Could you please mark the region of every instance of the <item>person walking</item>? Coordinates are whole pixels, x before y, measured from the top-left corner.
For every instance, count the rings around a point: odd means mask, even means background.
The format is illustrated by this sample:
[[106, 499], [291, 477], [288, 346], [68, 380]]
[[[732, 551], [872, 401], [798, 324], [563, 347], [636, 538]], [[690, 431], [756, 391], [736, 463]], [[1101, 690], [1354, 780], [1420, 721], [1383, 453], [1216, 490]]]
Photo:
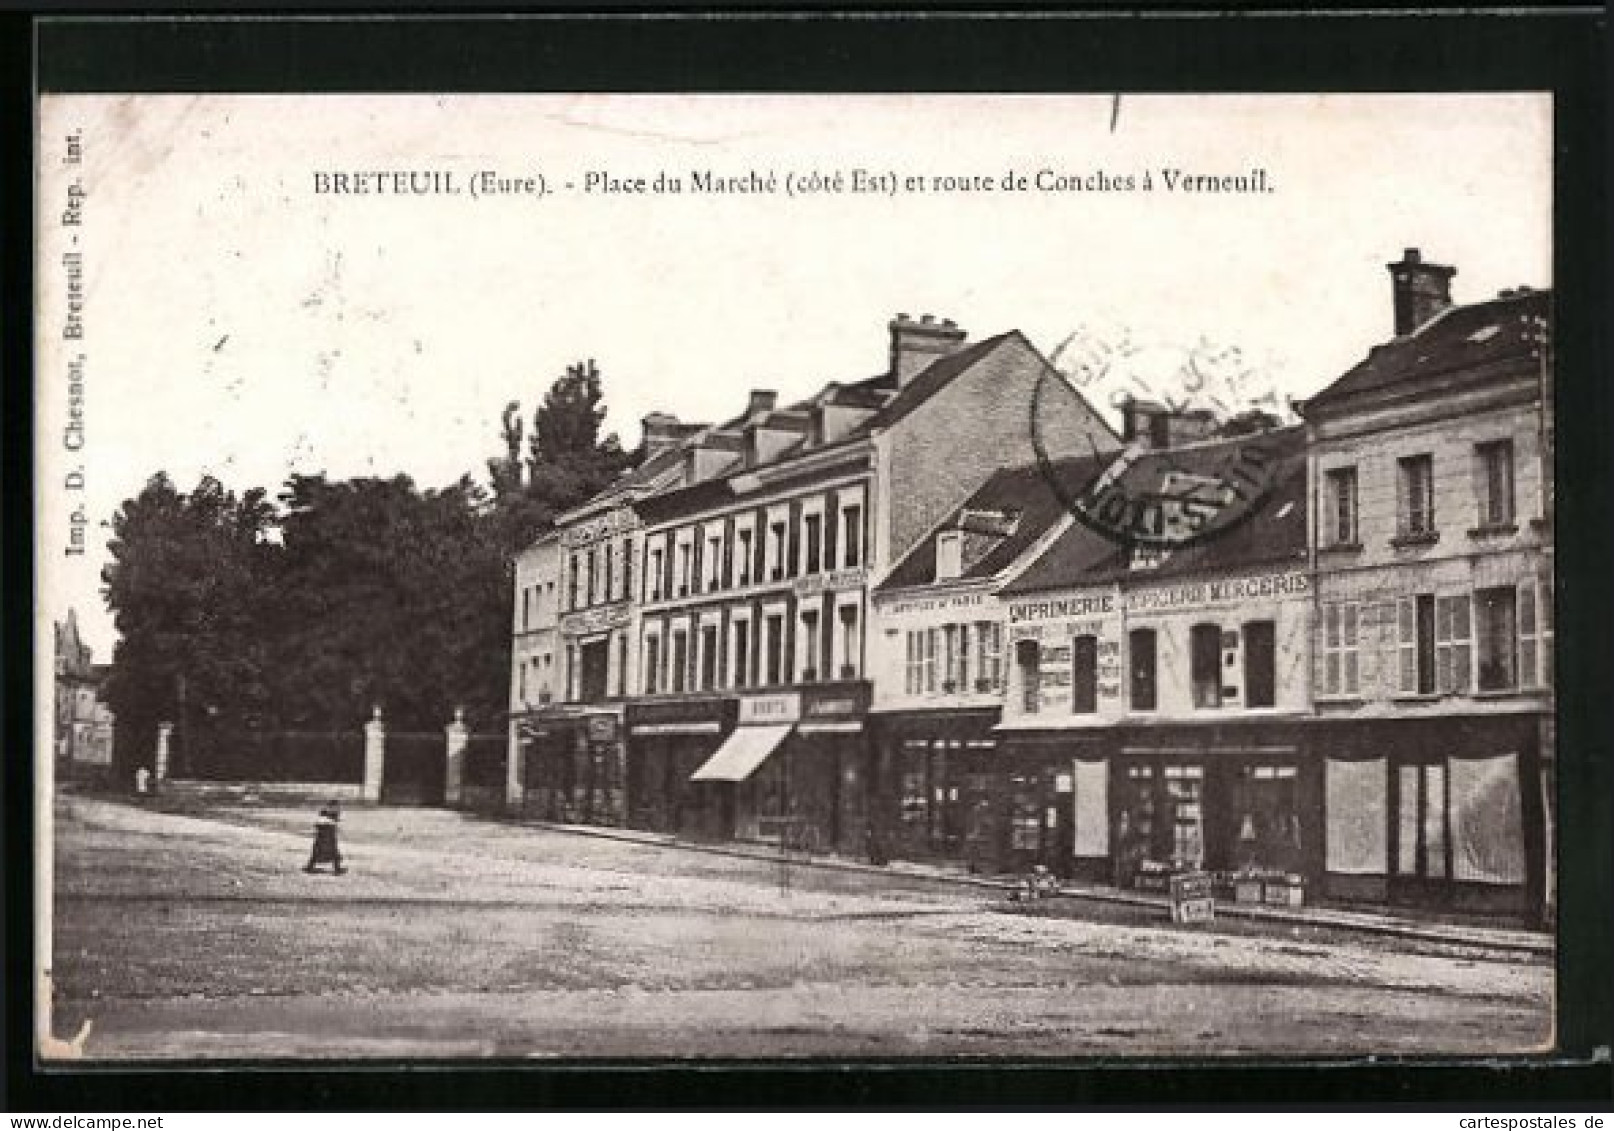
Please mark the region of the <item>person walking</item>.
[[314, 827], [314, 839], [310, 857], [303, 870], [308, 873], [314, 873], [320, 864], [332, 863], [335, 874], [340, 875], [345, 872], [339, 847], [337, 830], [340, 819], [340, 802], [333, 799], [319, 810]]

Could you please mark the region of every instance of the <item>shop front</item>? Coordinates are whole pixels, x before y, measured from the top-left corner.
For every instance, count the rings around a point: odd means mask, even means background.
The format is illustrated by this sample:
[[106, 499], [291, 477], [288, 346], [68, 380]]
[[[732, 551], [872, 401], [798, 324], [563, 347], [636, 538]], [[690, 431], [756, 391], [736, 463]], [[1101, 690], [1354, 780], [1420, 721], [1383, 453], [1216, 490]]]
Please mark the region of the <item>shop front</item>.
[[795, 691], [742, 696], [737, 701], [737, 725], [690, 775], [691, 789], [718, 821], [713, 835], [733, 839], [772, 841], [786, 838], [795, 846], [817, 851], [861, 851], [866, 822], [864, 728], [869, 698], [868, 683], [857, 681], [816, 686]]
[[618, 826], [626, 822], [625, 769], [622, 711], [613, 707], [567, 708], [548, 708], [517, 719], [518, 752], [522, 760], [521, 810], [528, 815], [557, 822]]
[[702, 790], [690, 778], [723, 746], [735, 723], [735, 699], [723, 697], [631, 703], [626, 709], [627, 747], [627, 821], [633, 828], [700, 839], [725, 839], [733, 834], [732, 798], [719, 791]]
[[993, 871], [1001, 865], [1005, 839], [996, 760], [998, 745], [994, 730], [1000, 718], [1000, 707], [973, 709], [946, 709], [882, 714], [874, 738], [875, 757], [871, 766], [870, 805], [871, 856], [917, 860], [952, 860], [966, 862], [972, 870]]
[[1544, 756], [1543, 717], [1539, 712], [1417, 719], [1331, 721], [1318, 724], [1318, 745], [1326, 759], [1326, 890], [1332, 899], [1540, 918], [1548, 899], [1549, 758]]
[[1001, 733], [1002, 753], [997, 774], [1001, 833], [998, 860], [1001, 869], [1020, 873], [1040, 864], [1060, 876], [1109, 883], [1112, 879], [1110, 797], [1111, 740], [1109, 728], [1067, 728]]

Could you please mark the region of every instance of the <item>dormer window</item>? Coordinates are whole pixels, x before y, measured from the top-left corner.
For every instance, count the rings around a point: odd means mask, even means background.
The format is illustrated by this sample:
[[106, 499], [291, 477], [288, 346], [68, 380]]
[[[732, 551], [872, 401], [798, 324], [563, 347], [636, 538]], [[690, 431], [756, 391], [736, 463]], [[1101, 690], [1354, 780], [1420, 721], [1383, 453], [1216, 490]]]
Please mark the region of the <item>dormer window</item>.
[[936, 581], [957, 579], [963, 571], [963, 533], [957, 530], [948, 530], [938, 533], [936, 541]]

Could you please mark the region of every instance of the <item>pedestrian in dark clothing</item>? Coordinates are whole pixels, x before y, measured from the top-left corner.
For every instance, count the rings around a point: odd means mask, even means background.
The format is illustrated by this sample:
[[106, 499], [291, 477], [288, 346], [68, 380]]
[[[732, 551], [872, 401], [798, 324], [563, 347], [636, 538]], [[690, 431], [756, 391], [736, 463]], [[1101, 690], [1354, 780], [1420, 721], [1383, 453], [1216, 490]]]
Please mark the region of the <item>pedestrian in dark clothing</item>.
[[310, 858], [303, 871], [313, 873], [320, 864], [331, 863], [337, 875], [345, 873], [339, 848], [337, 831], [340, 818], [340, 806], [338, 801], [333, 799], [319, 810], [314, 827], [314, 840]]

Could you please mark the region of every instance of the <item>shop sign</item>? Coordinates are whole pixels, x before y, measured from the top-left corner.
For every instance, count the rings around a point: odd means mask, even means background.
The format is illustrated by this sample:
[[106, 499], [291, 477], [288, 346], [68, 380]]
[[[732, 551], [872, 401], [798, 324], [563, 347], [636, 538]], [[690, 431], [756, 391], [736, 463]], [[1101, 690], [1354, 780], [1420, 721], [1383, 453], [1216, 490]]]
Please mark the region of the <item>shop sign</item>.
[[799, 693], [782, 693], [770, 695], [750, 696], [741, 698], [739, 704], [739, 724], [744, 725], [796, 722], [801, 716], [801, 698]]
[[865, 682], [832, 690], [811, 690], [802, 696], [802, 716], [808, 719], [850, 719], [862, 717], [867, 712], [870, 696], [870, 685]]
[[1172, 922], [1182, 924], [1209, 922], [1214, 920], [1214, 900], [1211, 875], [1205, 872], [1189, 872], [1173, 875], [1170, 879], [1170, 898]]
[[586, 635], [626, 627], [631, 621], [630, 607], [624, 603], [588, 609], [563, 615], [560, 620], [561, 633], [569, 635]]
[[572, 547], [594, 542], [619, 532], [633, 528], [637, 522], [636, 515], [628, 508], [616, 508], [598, 517], [574, 524], [561, 531], [560, 540], [563, 546]]
[[881, 602], [880, 611], [886, 615], [897, 615], [923, 612], [978, 608], [986, 602], [986, 595], [979, 592], [969, 592], [893, 601], [888, 604]]
[[861, 567], [813, 574], [796, 578], [793, 584], [794, 595], [799, 598], [805, 598], [822, 595], [826, 593], [861, 587], [865, 579], [865, 572]]
[[596, 742], [611, 742], [617, 738], [618, 722], [614, 715], [592, 715], [587, 718], [587, 729], [589, 740]]
[[1087, 595], [1010, 603], [1009, 620], [1011, 625], [1033, 621], [1060, 620], [1086, 616], [1101, 616], [1113, 613], [1116, 608], [1115, 595], [1112, 591]]
[[1175, 608], [1242, 602], [1254, 599], [1304, 596], [1310, 592], [1310, 578], [1303, 570], [1285, 574], [1188, 583], [1178, 585], [1157, 587], [1126, 593], [1124, 600], [1125, 609], [1130, 612], [1166, 611]]
[[722, 719], [724, 700], [703, 698], [697, 699], [629, 704], [626, 708], [630, 725], [671, 723], [716, 721]]

